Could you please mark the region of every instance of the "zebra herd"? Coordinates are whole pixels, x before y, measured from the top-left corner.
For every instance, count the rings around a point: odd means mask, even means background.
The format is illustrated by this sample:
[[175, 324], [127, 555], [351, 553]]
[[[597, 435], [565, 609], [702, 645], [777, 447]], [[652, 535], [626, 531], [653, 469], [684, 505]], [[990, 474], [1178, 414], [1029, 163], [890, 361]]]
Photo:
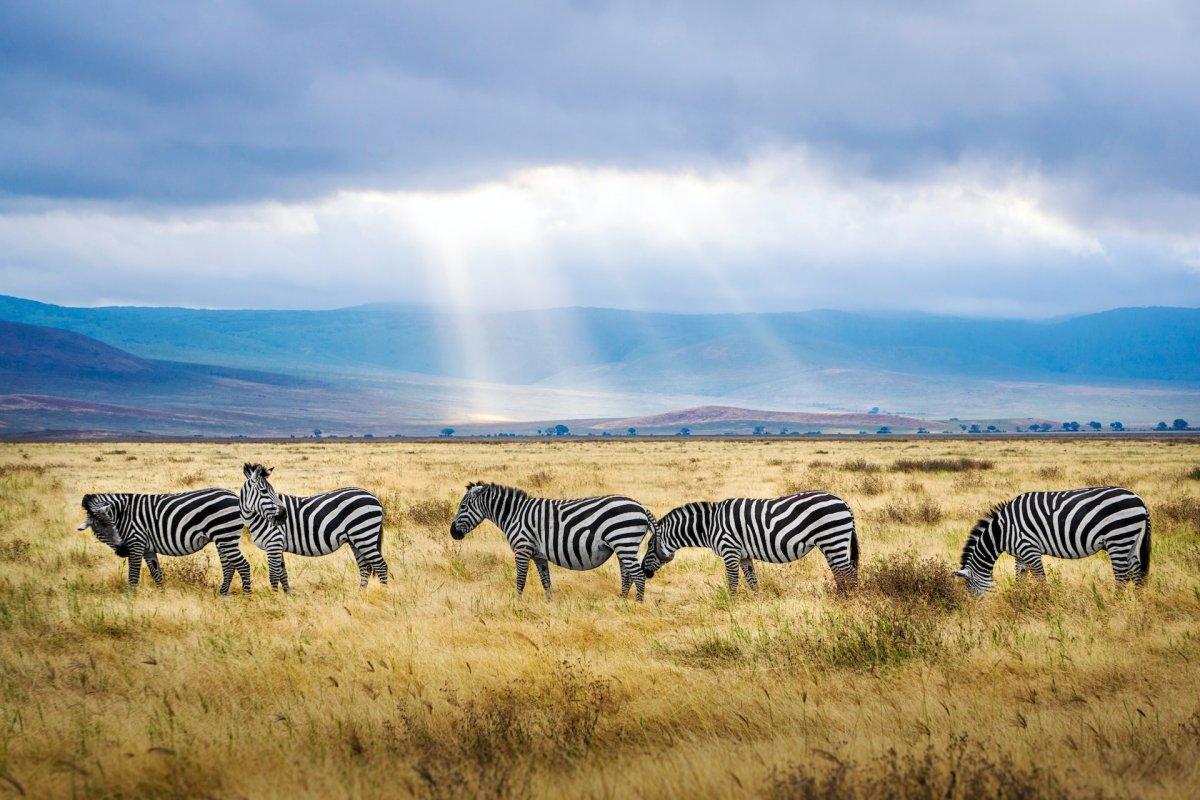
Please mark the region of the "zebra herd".
[[[734, 498], [717, 502], [690, 502], [657, 519], [640, 501], [615, 495], [577, 499], [539, 499], [518, 488], [492, 483], [470, 483], [450, 524], [451, 537], [459, 541], [487, 519], [501, 529], [514, 553], [517, 595], [523, 593], [532, 560], [547, 597], [551, 597], [550, 563], [573, 570], [594, 570], [615, 555], [620, 568], [622, 598], [634, 585], [638, 602], [644, 599], [645, 583], [684, 548], [709, 548], [723, 561], [730, 593], [736, 592], [740, 574], [751, 589], [758, 589], [753, 562], [792, 563], [816, 548], [825, 557], [839, 590], [846, 591], [858, 584], [859, 545], [853, 513], [846, 502], [828, 492], [808, 491], [773, 499]], [[174, 494], [85, 494], [82, 503], [87, 518], [78, 530], [92, 529], [97, 539], [127, 561], [129, 587], [138, 585], [143, 560], [157, 585], [164, 581], [158, 555], [191, 555], [213, 542], [222, 566], [221, 595], [228, 594], [235, 573], [240, 575], [242, 592], [250, 592], [250, 565], [238, 544], [245, 527], [253, 543], [267, 554], [271, 587], [290, 591], [283, 555], [326, 556], [349, 544], [357, 564], [362, 588], [373, 573], [383, 585], [388, 582], [388, 566], [382, 555], [384, 511], [379, 499], [362, 488], [342, 488], [312, 496], [280, 495], [269, 482], [271, 470], [259, 464], [244, 464], [241, 496], [217, 487]], [[1044, 578], [1043, 556], [1078, 559], [1106, 550], [1117, 581], [1144, 583], [1150, 568], [1151, 528], [1147, 506], [1137, 494], [1116, 486], [1026, 493], [995, 506], [969, 533], [956, 574], [975, 595], [985, 594], [993, 584], [993, 567], [1002, 552], [1015, 557], [1017, 574]], [[637, 556], [647, 535], [647, 547], [640, 562]]]

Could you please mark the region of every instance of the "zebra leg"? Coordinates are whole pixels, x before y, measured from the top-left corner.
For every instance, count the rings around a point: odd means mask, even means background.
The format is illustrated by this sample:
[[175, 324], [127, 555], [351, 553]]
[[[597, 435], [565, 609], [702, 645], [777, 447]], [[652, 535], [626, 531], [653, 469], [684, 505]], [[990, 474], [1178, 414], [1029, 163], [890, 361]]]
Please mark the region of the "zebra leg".
[[1030, 552], [1017, 556], [1018, 562], [1023, 568], [1026, 571], [1036, 579], [1040, 581], [1044, 581], [1046, 577], [1040, 553]]
[[636, 601], [644, 602], [645, 580], [644, 572], [637, 558], [636, 544], [632, 550], [623, 550], [616, 552], [620, 566], [622, 585], [621, 598], [627, 598], [630, 582], [636, 587]]
[[842, 539], [830, 542], [818, 546], [830, 569], [834, 579], [836, 587], [839, 592], [846, 592], [857, 584], [857, 569], [852, 560], [850, 551], [851, 545], [849, 539]]
[[360, 589], [365, 589], [373, 569], [365, 554], [361, 552], [358, 548], [352, 546], [352, 551], [358, 568], [360, 581], [359, 580]]
[[747, 558], [741, 559], [741, 566], [747, 586], [753, 591], [758, 591], [758, 585], [752, 558]]
[[144, 556], [144, 551], [142, 547], [138, 546], [131, 549], [128, 558], [128, 582], [127, 587], [131, 590], [137, 587], [140, 581], [140, 576], [141, 566]]
[[522, 595], [524, 590], [527, 578], [530, 554], [523, 551], [515, 551], [514, 554], [516, 565], [516, 591], [519, 598]]
[[377, 551], [374, 555], [370, 557], [372, 565], [372, 569], [382, 585], [388, 585], [389, 570], [388, 566], [381, 553]]
[[542, 585], [547, 599], [552, 599], [551, 579], [547, 560], [543, 558], [538, 558], [534, 557], [534, 562], [537, 568]]
[[1115, 580], [1119, 583], [1126, 583], [1134, 579], [1138, 573], [1134, 563], [1134, 552], [1132, 546], [1123, 546], [1107, 548]]
[[249, 564], [237, 546], [237, 540], [216, 542], [217, 550], [222, 569], [222, 581], [219, 591], [220, 595], [225, 596], [229, 594], [230, 588], [235, 572], [241, 572], [243, 593], [249, 593]]
[[728, 588], [730, 595], [736, 595], [737, 591], [739, 576], [740, 559], [737, 555], [731, 554], [726, 554], [721, 556], [725, 566]]
[[273, 550], [268, 553], [268, 562], [271, 581], [273, 590], [277, 585], [286, 593], [290, 592], [282, 550]]
[[144, 555], [145, 562], [157, 587], [162, 589], [163, 585], [163, 574], [155, 552], [148, 549]]

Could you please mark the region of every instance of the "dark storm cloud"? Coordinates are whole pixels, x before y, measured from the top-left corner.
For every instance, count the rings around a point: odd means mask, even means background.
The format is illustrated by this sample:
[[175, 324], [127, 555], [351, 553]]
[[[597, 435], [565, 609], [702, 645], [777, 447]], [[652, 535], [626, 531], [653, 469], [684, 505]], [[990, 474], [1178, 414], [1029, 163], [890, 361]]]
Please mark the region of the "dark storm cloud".
[[420, 3], [343, 3], [321, 9], [299, 9], [294, 3], [116, 4], [13, 2], [0, 6], [0, 190], [11, 198], [94, 198], [156, 204], [309, 197], [337, 189], [447, 186], [491, 177], [521, 166], [551, 162], [660, 167], [739, 161], [765, 148], [806, 145], [830, 160], [882, 178], [912, 176], [962, 159], [981, 159], [1083, 180], [1092, 188], [1072, 200], [1082, 214], [1109, 192], [1200, 194], [1200, 161], [1193, 151], [1200, 132], [1200, 25], [1194, 4], [1049, 4], [853, 3], [821, 8], [798, 4]]

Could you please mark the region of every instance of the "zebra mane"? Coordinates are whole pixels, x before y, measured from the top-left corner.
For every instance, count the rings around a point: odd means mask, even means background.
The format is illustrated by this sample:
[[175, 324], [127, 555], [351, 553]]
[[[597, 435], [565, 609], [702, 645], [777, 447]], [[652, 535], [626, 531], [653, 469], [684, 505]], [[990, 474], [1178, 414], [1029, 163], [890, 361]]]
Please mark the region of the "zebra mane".
[[484, 482], [474, 481], [466, 485], [468, 491], [474, 488], [480, 487], [486, 489], [497, 490], [501, 492], [514, 494], [519, 497], [529, 497], [528, 493], [524, 490], [519, 488], [504, 485], [493, 482]]
[[1001, 510], [1007, 503], [1007, 501], [1002, 501], [994, 505], [989, 512], [978, 520], [973, 528], [964, 544], [960, 558], [960, 568], [967, 566], [967, 559], [969, 555], [975, 548], [980, 537]]

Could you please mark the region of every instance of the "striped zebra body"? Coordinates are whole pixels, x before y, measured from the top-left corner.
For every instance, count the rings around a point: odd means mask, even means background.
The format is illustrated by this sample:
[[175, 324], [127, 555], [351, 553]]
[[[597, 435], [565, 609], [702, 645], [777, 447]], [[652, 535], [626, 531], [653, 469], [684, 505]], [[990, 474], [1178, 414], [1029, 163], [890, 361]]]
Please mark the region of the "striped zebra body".
[[472, 483], [468, 486], [451, 526], [451, 536], [459, 541], [487, 518], [499, 527], [512, 548], [516, 564], [516, 586], [518, 595], [523, 594], [530, 560], [534, 561], [547, 597], [552, 596], [549, 563], [575, 570], [589, 570], [600, 566], [615, 554], [620, 564], [622, 597], [627, 597], [631, 583], [636, 586], [638, 602], [644, 598], [644, 578], [637, 556], [643, 538], [655, 526], [653, 515], [642, 505], [629, 497], [609, 496], [567, 500], [535, 498], [520, 489], [493, 484]]
[[1150, 517], [1144, 501], [1135, 493], [1120, 487], [1098, 487], [1052, 492], [1030, 492], [998, 505], [976, 524], [965, 543], [957, 576], [964, 579], [974, 594], [981, 595], [993, 586], [993, 566], [1001, 553], [1009, 553], [1015, 557], [1018, 578], [1027, 572], [1044, 579], [1043, 556], [1073, 559], [1088, 557], [1102, 550], [1107, 550], [1116, 580], [1143, 582], [1149, 573], [1151, 537]]
[[773, 499], [734, 498], [716, 502], [694, 502], [674, 509], [661, 519], [643, 561], [643, 569], [648, 579], [682, 547], [711, 548], [724, 562], [729, 590], [736, 593], [740, 568], [752, 590], [758, 588], [753, 560], [782, 563], [798, 560], [816, 547], [824, 555], [840, 588], [847, 588], [857, 582], [858, 544], [852, 511], [843, 500], [826, 492], [805, 492]]
[[388, 567], [381, 553], [384, 515], [382, 505], [374, 495], [364, 489], [349, 487], [311, 496], [296, 496], [277, 493], [267, 479], [271, 471], [261, 465], [245, 464], [244, 469], [245, 480], [240, 497], [241, 509], [254, 544], [267, 553], [271, 586], [290, 591], [283, 553], [307, 556], [329, 555], [349, 543], [356, 561], [360, 577], [360, 586], [365, 587], [371, 574], [375, 574], [383, 585], [388, 582]]
[[234, 573], [240, 573], [243, 593], [250, 593], [250, 565], [240, 550], [239, 543], [244, 527], [237, 496], [228, 490], [210, 488], [174, 494], [147, 494], [113, 493], [85, 495], [81, 503], [88, 517], [78, 530], [90, 527], [101, 542], [111, 547], [118, 556], [128, 558], [128, 581], [131, 588], [139, 583], [141, 564], [145, 562], [156, 584], [162, 586], [163, 576], [158, 560], [158, 555], [179, 556], [196, 553], [211, 542], [215, 544], [222, 567], [223, 575], [220, 594], [228, 594]]

